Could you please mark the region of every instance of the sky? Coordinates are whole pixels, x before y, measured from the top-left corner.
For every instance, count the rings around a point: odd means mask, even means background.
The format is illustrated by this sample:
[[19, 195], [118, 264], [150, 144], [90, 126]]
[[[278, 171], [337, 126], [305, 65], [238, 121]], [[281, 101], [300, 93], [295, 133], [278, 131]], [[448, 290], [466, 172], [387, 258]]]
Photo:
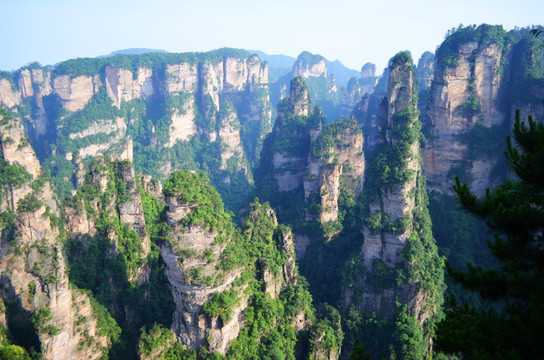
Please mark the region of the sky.
[[13, 71], [35, 60], [47, 66], [73, 58], [106, 55], [117, 50], [132, 48], [160, 49], [172, 52], [206, 51], [226, 47], [260, 50], [268, 54], [283, 54], [295, 57], [304, 50], [323, 55], [330, 60], [339, 60], [347, 67], [358, 70], [367, 62], [374, 62], [379, 70], [385, 68], [389, 59], [399, 51], [409, 50], [416, 61], [424, 51], [433, 51], [442, 42], [447, 31], [458, 26], [484, 23], [504, 25], [505, 30], [537, 24], [544, 24], [544, 0], [352, 0], [125, 0], [0, 0], [0, 70]]

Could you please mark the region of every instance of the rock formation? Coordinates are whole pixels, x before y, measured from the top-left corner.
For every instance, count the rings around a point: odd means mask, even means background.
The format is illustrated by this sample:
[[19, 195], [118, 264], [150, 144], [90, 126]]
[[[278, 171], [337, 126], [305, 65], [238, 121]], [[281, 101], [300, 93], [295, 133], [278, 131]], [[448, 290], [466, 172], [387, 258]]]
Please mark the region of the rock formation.
[[[165, 190], [167, 208], [166, 219], [170, 226], [169, 241], [161, 245], [161, 254], [167, 266], [166, 274], [172, 287], [172, 293], [176, 307], [173, 317], [172, 330], [185, 346], [196, 349], [205, 347], [211, 351], [223, 354], [227, 351], [232, 341], [237, 338], [244, 323], [244, 312], [247, 307], [251, 292], [247, 288], [247, 275], [243, 276], [244, 271], [250, 270], [255, 264], [233, 263], [231, 257], [243, 258], [242, 252], [248, 248], [240, 248], [244, 240], [236, 234], [228, 216], [224, 213], [217, 194], [202, 176], [178, 172], [166, 183]], [[297, 279], [293, 241], [291, 232], [279, 226], [273, 210], [259, 204], [252, 204], [252, 208], [246, 220], [247, 227], [244, 232], [244, 237], [253, 244], [274, 242], [272, 236], [277, 236], [279, 241], [272, 246], [271, 251], [279, 251], [285, 259], [282, 267], [278, 268], [262, 260], [256, 259], [261, 265], [255, 269], [261, 274], [265, 293], [276, 299], [285, 287], [296, 285]], [[190, 193], [196, 190], [200, 194], [196, 196]], [[191, 199], [201, 198], [200, 204]], [[198, 184], [198, 189], [190, 189]], [[260, 235], [268, 233], [265, 238]]]
[[[441, 302], [443, 288], [442, 269], [429, 225], [426, 196], [422, 174], [419, 141], [420, 136], [417, 115], [417, 93], [414, 70], [410, 56], [406, 53], [399, 53], [390, 62], [386, 109], [380, 122], [383, 123], [380, 149], [369, 168], [368, 181], [365, 185], [365, 219], [362, 231], [363, 243], [360, 255], [351, 260], [348, 272], [359, 272], [359, 276], [350, 277], [352, 282], [345, 283], [344, 296], [345, 306], [353, 305], [364, 314], [375, 314], [386, 321], [392, 321], [403, 314], [416, 320], [420, 327], [428, 326], [428, 320], [437, 312]], [[432, 267], [434, 273], [431, 280], [422, 274], [428, 270], [416, 269], [419, 265]], [[427, 343], [429, 338], [411, 340]], [[371, 349], [376, 354], [383, 350]]]
[[97, 316], [89, 300], [89, 296], [70, 285], [66, 271], [67, 265], [62, 248], [61, 231], [64, 226], [52, 191], [48, 182], [44, 178], [38, 161], [24, 132], [21, 120], [13, 117], [2, 111], [0, 115], [3, 171], [7, 171], [12, 175], [3, 180], [1, 206], [2, 214], [2, 239], [0, 264], [2, 271], [0, 295], [6, 304], [6, 313], [8, 329], [10, 324], [31, 324], [32, 333], [21, 334], [27, 339], [15, 339], [32, 345], [42, 352], [45, 359], [66, 359], [83, 358], [96, 359], [102, 357], [102, 348], [109, 345], [108, 335], [101, 332], [97, 322]]

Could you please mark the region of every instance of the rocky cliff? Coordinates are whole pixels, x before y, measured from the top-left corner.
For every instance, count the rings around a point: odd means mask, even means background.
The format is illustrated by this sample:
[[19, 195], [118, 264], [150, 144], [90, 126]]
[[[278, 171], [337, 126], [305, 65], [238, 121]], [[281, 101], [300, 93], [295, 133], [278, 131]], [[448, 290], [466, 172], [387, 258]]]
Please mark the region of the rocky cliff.
[[383, 126], [379, 121], [385, 117], [386, 107], [387, 87], [389, 76], [389, 68], [386, 68], [380, 78], [376, 80], [376, 84], [373, 89], [372, 93], [363, 95], [361, 99], [356, 104], [352, 109], [352, 115], [360, 125], [363, 131], [365, 156], [368, 162], [375, 156], [376, 149], [381, 140], [380, 127]]
[[[137, 170], [165, 179], [171, 171], [181, 168], [206, 169], [216, 185], [235, 176], [249, 184], [252, 182], [251, 165], [257, 161], [264, 136], [271, 130], [271, 108], [268, 92], [268, 67], [258, 57], [241, 50], [221, 49], [211, 53], [119, 55], [110, 58], [69, 60], [50, 70], [34, 64], [15, 73], [13, 78], [1, 79], [0, 104], [22, 114], [31, 141], [39, 151], [41, 161], [56, 177], [59, 161], [65, 170], [76, 167], [75, 159], [106, 155], [116, 159], [134, 161]], [[70, 188], [70, 182], [65, 182], [60, 188]]]
[[437, 50], [435, 75], [431, 89], [428, 110], [430, 124], [425, 126], [424, 130], [427, 135], [423, 156], [425, 165], [424, 170], [429, 182], [430, 190], [450, 194], [454, 175], [460, 175], [478, 195], [484, 194], [486, 188], [496, 186], [506, 175], [506, 169], [502, 161], [501, 151], [505, 146], [504, 139], [512, 126], [515, 108], [520, 108], [537, 115], [542, 113], [541, 99], [543, 87], [534, 76], [542, 68], [542, 64], [520, 59], [529, 57], [537, 51], [527, 30], [507, 34], [500, 26], [482, 25], [478, 27], [460, 28], [450, 34], [446, 40]]
[[376, 66], [371, 63], [366, 63], [362, 68], [360, 74], [361, 74], [359, 79], [354, 77], [350, 78], [346, 87], [341, 89], [340, 110], [340, 114], [344, 116], [349, 116], [352, 114], [353, 110], [362, 97], [368, 94], [369, 95], [373, 93], [378, 81], [378, 77], [376, 75]]
[[[419, 146], [420, 130], [417, 108], [417, 91], [414, 71], [411, 58], [407, 53], [399, 53], [390, 61], [388, 87], [385, 109], [380, 120], [382, 124], [379, 151], [369, 167], [363, 203], [365, 209], [361, 253], [347, 262], [347, 282], [344, 289], [344, 306], [359, 310], [363, 317], [374, 314], [385, 321], [398, 321], [399, 317], [406, 317], [417, 322], [422, 329], [430, 326], [432, 316], [437, 312], [441, 303], [443, 288], [443, 273], [430, 227]], [[421, 354], [429, 351], [428, 337], [409, 340], [420, 343]], [[370, 350], [376, 355], [383, 356], [384, 351], [378, 347]], [[398, 344], [405, 340], [390, 338], [391, 343]]]
[[[176, 306], [173, 316], [172, 330], [185, 346], [196, 349], [204, 347], [213, 352], [225, 354], [234, 339], [238, 337], [245, 323], [246, 311], [253, 301], [253, 294], [247, 283], [259, 279], [263, 282], [262, 292], [276, 300], [283, 289], [297, 285], [293, 240], [290, 231], [279, 226], [273, 210], [259, 204], [252, 204], [242, 235], [235, 231], [228, 215], [223, 212], [222, 204], [217, 194], [201, 175], [177, 172], [168, 181], [165, 186], [167, 208], [166, 219], [169, 225], [168, 241], [161, 245], [161, 254], [167, 266], [166, 274], [172, 287], [172, 293]], [[261, 247], [267, 247], [273, 252], [260, 259], [254, 250]], [[301, 319], [304, 323], [304, 313], [297, 314]], [[282, 259], [278, 264], [276, 256]]]
[[303, 184], [306, 199], [316, 195], [320, 200], [321, 209], [318, 220], [322, 223], [338, 221], [340, 191], [347, 191], [356, 201], [363, 187], [365, 163], [363, 152], [363, 136], [354, 119], [350, 121], [334, 123], [326, 126], [312, 142], [312, 150], [309, 155], [308, 164], [305, 174]]
[[[24, 132], [21, 120], [3, 111], [0, 114], [0, 125], [2, 153], [2, 172], [9, 175], [3, 178], [1, 206], [2, 222], [2, 239], [0, 264], [2, 271], [0, 294], [6, 306], [7, 330], [13, 334], [12, 338], [17, 344], [28, 348], [33, 345], [47, 359], [100, 358], [103, 354], [102, 348], [110, 344], [109, 335], [102, 332], [98, 324], [98, 318], [87, 294], [70, 285], [67, 274], [67, 266], [62, 244], [64, 225], [52, 191], [48, 182], [44, 177], [37, 159]], [[21, 328], [26, 328], [28, 332], [20, 332]]]

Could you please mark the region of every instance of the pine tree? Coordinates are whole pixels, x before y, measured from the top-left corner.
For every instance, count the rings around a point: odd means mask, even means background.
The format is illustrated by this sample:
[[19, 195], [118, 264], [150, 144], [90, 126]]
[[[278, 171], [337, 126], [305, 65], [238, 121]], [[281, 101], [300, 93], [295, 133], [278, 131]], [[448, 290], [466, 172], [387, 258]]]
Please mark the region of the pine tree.
[[459, 353], [469, 359], [544, 359], [544, 343], [541, 338], [544, 331], [544, 124], [538, 124], [529, 116], [528, 125], [521, 121], [517, 111], [513, 134], [517, 146], [513, 144], [511, 137], [506, 138], [508, 146], [505, 154], [516, 179], [505, 181], [492, 191], [488, 190], [483, 198], [476, 197], [467, 186], [457, 179], [454, 189], [462, 206], [471, 213], [484, 219], [495, 234], [494, 239], [487, 242], [493, 254], [502, 265], [496, 269], [485, 269], [469, 264], [467, 272], [448, 266], [448, 270], [455, 280], [480, 295], [485, 306], [478, 309], [467, 304], [461, 305], [450, 297], [446, 309], [446, 317], [437, 327], [436, 341], [440, 350], [451, 353]]

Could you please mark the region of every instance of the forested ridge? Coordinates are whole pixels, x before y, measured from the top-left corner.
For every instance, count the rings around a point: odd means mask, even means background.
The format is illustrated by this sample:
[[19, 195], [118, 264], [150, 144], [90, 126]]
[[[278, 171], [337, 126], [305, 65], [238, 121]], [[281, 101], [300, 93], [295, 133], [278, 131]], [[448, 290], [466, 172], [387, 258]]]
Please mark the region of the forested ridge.
[[539, 337], [542, 330], [544, 298], [542, 282], [542, 160], [544, 148], [544, 47], [537, 31], [485, 25], [453, 28], [433, 53], [425, 53], [417, 66], [407, 50], [394, 55], [381, 77], [369, 63], [345, 84], [337, 84], [332, 70], [348, 73], [315, 53], [301, 52], [291, 72], [270, 80], [268, 72], [280, 72], [248, 51], [225, 48], [206, 53], [155, 53], [69, 60], [50, 68], [34, 63], [10, 73], [0, 72], [0, 233], [0, 359], [540, 359], [544, 354]]

